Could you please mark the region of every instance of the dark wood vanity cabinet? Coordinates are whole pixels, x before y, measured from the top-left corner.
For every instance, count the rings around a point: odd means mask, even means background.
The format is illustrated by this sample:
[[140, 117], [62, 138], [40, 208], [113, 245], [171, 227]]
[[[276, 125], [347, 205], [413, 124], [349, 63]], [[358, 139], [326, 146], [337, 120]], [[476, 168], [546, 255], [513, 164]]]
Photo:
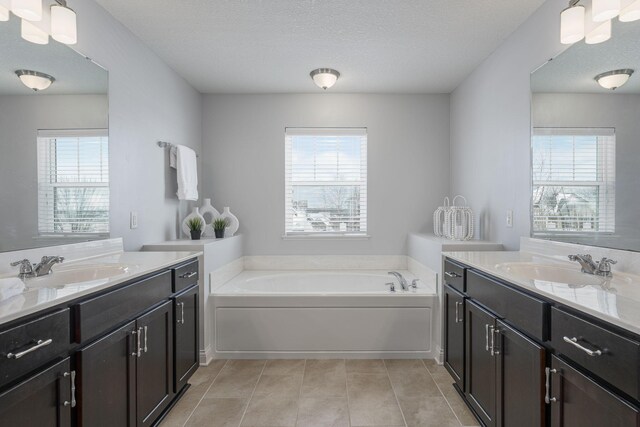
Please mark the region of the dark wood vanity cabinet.
[[[12, 349], [19, 343], [17, 351], [27, 350], [39, 344], [35, 337], [53, 337], [54, 341], [18, 358], [20, 370], [17, 374], [5, 369], [9, 378], [25, 373], [28, 378], [16, 383], [0, 383], [0, 424], [15, 426], [144, 426], [155, 425], [188, 387], [188, 380], [198, 367], [199, 353], [198, 330], [198, 297], [197, 274], [182, 278], [179, 294], [173, 294], [175, 270], [198, 270], [197, 262], [191, 262], [147, 276], [100, 294], [72, 302], [53, 314], [29, 320], [0, 333], [0, 344], [3, 349]], [[37, 361], [25, 368], [23, 361], [30, 359]]]
[[446, 318], [444, 336], [444, 366], [455, 380], [455, 384], [460, 392], [464, 392], [465, 372], [465, 296], [448, 285], [445, 285], [444, 292], [444, 318]]

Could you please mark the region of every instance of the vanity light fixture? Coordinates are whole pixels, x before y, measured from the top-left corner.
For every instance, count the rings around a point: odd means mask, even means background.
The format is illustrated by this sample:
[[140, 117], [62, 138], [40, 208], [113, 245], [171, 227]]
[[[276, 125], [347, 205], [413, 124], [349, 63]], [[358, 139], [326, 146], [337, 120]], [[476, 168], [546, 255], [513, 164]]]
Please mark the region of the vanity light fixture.
[[595, 79], [598, 84], [605, 89], [614, 90], [624, 85], [629, 79], [634, 72], [634, 70], [630, 69], [621, 69], [619, 70], [615, 70], [603, 73], [596, 76]]
[[329, 68], [320, 68], [315, 70], [311, 71], [310, 75], [316, 85], [321, 88], [325, 90], [332, 87], [337, 81], [341, 74], [336, 70]]
[[11, 11], [17, 16], [23, 19], [30, 21], [41, 21], [43, 16], [42, 0], [11, 0]]
[[586, 34], [585, 39], [585, 43], [590, 44], [596, 44], [604, 42], [610, 39], [612, 34], [612, 20], [607, 21], [603, 22], [598, 25]]
[[47, 74], [41, 72], [29, 70], [17, 70], [15, 73], [20, 79], [23, 84], [27, 87], [35, 91], [41, 91], [47, 89], [55, 80], [55, 78]]
[[53, 39], [60, 42], [69, 45], [77, 44], [77, 36], [76, 13], [67, 6], [66, 0], [56, 0], [57, 4], [51, 5], [51, 34]]
[[7, 21], [10, 16], [9, 12], [13, 12], [17, 16], [22, 18], [21, 29], [21, 34], [24, 39], [30, 42], [38, 44], [48, 44], [50, 34], [54, 40], [64, 44], [72, 45], [77, 43], [77, 21], [75, 11], [68, 7], [67, 0], [49, 0], [52, 4], [50, 8], [43, 11], [42, 5], [44, 0], [0, 0], [0, 21]]
[[623, 0], [622, 4], [622, 8], [620, 13], [619, 20], [622, 22], [630, 22], [635, 21], [640, 19], [640, 0]]
[[592, 16], [594, 22], [604, 22], [612, 19], [616, 17], [620, 12], [621, 8], [621, 4], [620, 0], [592, 0]]
[[45, 31], [43, 31], [40, 27], [29, 21], [22, 19], [21, 24], [21, 34], [22, 38], [32, 43], [37, 44], [44, 45], [48, 44], [49, 40], [49, 34]]
[[572, 1], [569, 6], [561, 12], [561, 44], [572, 44], [581, 40], [585, 37], [585, 10], [584, 6], [578, 5], [576, 1]]
[[0, 0], [0, 22], [5, 22], [9, 20], [10, 15], [10, 11], [9, 4], [7, 0]]

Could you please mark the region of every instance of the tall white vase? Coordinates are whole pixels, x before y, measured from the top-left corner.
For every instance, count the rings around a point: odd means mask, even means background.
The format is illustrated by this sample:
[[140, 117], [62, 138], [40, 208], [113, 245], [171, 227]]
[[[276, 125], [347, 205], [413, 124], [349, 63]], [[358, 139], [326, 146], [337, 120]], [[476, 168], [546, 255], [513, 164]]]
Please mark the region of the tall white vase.
[[[212, 206], [210, 198], [205, 198], [202, 205], [200, 209], [200, 213], [205, 219], [205, 227], [203, 233], [204, 237], [214, 237], [215, 233], [213, 227], [213, 222], [216, 218], [220, 217], [220, 212], [218, 211]], [[206, 217], [210, 215], [210, 219]]]
[[228, 224], [225, 230], [225, 237], [230, 237], [234, 235], [238, 231], [239, 225], [239, 221], [237, 217], [231, 212], [229, 207], [224, 207], [223, 213], [222, 213], [221, 217], [227, 220]]
[[184, 234], [190, 237], [190, 230], [187, 224], [188, 221], [192, 218], [193, 218], [197, 217], [201, 219], [203, 224], [205, 223], [204, 217], [200, 214], [199, 209], [198, 207], [194, 207], [192, 213], [186, 216], [183, 221], [182, 223], [182, 227], [181, 227]]

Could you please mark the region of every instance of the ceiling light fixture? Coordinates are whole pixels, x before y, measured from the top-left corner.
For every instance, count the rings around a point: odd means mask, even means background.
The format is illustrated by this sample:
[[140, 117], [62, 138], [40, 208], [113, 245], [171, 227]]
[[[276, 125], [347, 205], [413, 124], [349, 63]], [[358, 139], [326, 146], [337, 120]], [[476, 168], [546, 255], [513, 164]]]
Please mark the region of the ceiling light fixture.
[[565, 9], [561, 12], [561, 44], [572, 44], [581, 40], [585, 37], [585, 10], [584, 6], [578, 5], [576, 1], [575, 3], [570, 3], [569, 7]]
[[77, 36], [76, 13], [68, 7], [65, 0], [56, 0], [58, 4], [52, 5], [51, 8], [51, 34], [53, 39], [60, 42], [69, 45], [77, 44]]
[[624, 85], [629, 79], [634, 72], [634, 70], [630, 69], [621, 69], [619, 70], [615, 70], [603, 73], [596, 76], [595, 79], [598, 84], [605, 89], [614, 90]]
[[45, 31], [43, 31], [40, 27], [29, 21], [22, 19], [21, 24], [21, 34], [22, 38], [32, 43], [37, 44], [44, 45], [48, 44], [49, 40], [49, 34]]
[[620, 0], [592, 0], [593, 18], [593, 22], [602, 22], [607, 21], [614, 18], [619, 14], [621, 9], [621, 5]]
[[38, 21], [42, 20], [43, 11], [42, 4], [42, 0], [11, 0], [11, 9], [14, 14], [19, 17], [31, 21]]
[[321, 68], [311, 71], [310, 75], [316, 85], [321, 88], [325, 90], [332, 87], [337, 81], [340, 76], [339, 72], [333, 69], [329, 68]]
[[612, 21], [608, 20], [598, 25], [586, 34], [585, 43], [590, 44], [596, 44], [604, 42], [610, 39], [612, 34]]
[[10, 9], [8, 0], [0, 0], [0, 22], [5, 22], [9, 20], [10, 14]]
[[41, 91], [47, 89], [55, 80], [55, 78], [47, 74], [36, 71], [28, 70], [17, 70], [15, 73], [20, 79], [23, 84], [27, 87], [35, 91]]
[[630, 22], [635, 21], [640, 19], [640, 0], [623, 0], [622, 4], [622, 8], [620, 13], [619, 20], [622, 22]]

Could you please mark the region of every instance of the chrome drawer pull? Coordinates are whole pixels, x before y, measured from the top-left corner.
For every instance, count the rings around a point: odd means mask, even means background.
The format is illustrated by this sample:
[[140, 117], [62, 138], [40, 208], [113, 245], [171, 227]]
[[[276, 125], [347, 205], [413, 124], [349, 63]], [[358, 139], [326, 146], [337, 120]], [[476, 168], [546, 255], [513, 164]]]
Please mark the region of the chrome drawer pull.
[[[131, 330], [131, 334], [135, 336], [135, 335], [139, 335], [138, 334], [137, 330], [133, 330], [132, 332]], [[130, 355], [136, 357], [138, 356], [137, 351], [135, 351]], [[138, 341], [138, 348], [139, 346], [139, 339]]]
[[136, 355], [139, 359], [141, 357], [142, 351], [141, 343], [142, 327], [139, 327], [137, 331], [137, 351]]
[[455, 323], [459, 323], [459, 302], [455, 302]]
[[147, 341], [147, 337], [148, 327], [146, 326], [144, 326], [144, 352], [147, 353], [148, 351]]
[[554, 397], [550, 397], [550, 374], [558, 373], [557, 372], [557, 370], [546, 367], [545, 370], [545, 375], [546, 379], [545, 384], [545, 403], [548, 404], [552, 403], [557, 401], [558, 400]]
[[178, 277], [181, 279], [186, 279], [191, 278], [197, 275], [197, 272], [195, 272], [191, 271], [193, 272], [188, 272], [183, 274]]
[[46, 340], [38, 340], [34, 346], [28, 349], [18, 353], [9, 353], [5, 356], [9, 359], [18, 359], [26, 355], [39, 349], [49, 345], [52, 344], [53, 340], [52, 339], [48, 339]]
[[455, 272], [451, 272], [445, 271], [445, 275], [450, 278], [457, 278], [462, 277], [459, 275]]
[[183, 302], [180, 303], [181, 307], [181, 324], [184, 325], [185, 323], [184, 309], [185, 303]]
[[[500, 330], [496, 327], [493, 331], [492, 337], [491, 340], [491, 347], [492, 355], [499, 355], [500, 353], [498, 346], [496, 345], [496, 341], [499, 341], [500, 337]], [[497, 335], [497, 339], [495, 338]]]
[[564, 336], [563, 339], [566, 342], [574, 346], [584, 352], [588, 355], [593, 357], [594, 356], [598, 356], [602, 355], [602, 351], [598, 350], [591, 350], [583, 346], [578, 343], [578, 339], [575, 337], [571, 338]]
[[489, 324], [485, 324], [485, 335], [486, 345], [485, 350], [488, 351], [489, 351]]
[[71, 391], [71, 401], [64, 401], [64, 406], [71, 406], [73, 409], [76, 405], [76, 401], [75, 394], [76, 390], [75, 381], [76, 374], [75, 370], [70, 372], [66, 372], [62, 375], [65, 377], [69, 377], [70, 375]]
[[490, 344], [489, 348], [490, 354], [493, 357], [495, 355], [494, 346], [495, 346], [494, 333], [495, 331], [494, 326], [489, 326]]

